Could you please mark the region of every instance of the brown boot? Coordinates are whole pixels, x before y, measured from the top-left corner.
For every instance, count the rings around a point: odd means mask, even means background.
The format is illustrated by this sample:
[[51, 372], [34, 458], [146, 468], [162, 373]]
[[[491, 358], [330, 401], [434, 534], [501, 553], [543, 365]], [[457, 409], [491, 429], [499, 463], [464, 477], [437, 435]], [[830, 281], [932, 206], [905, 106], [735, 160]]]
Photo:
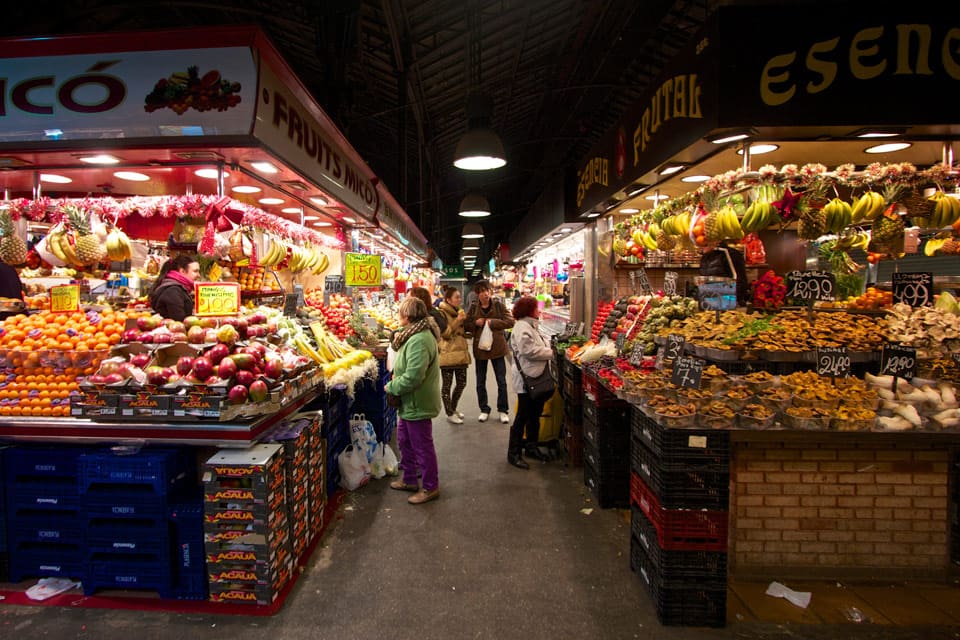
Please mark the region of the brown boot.
[[408, 503], [413, 504], [422, 504], [439, 498], [440, 493], [438, 488], [431, 491], [422, 489], [408, 499]]
[[401, 479], [396, 479], [389, 484], [390, 488], [395, 490], [404, 491], [415, 492], [419, 490], [419, 486], [416, 484], [407, 484]]

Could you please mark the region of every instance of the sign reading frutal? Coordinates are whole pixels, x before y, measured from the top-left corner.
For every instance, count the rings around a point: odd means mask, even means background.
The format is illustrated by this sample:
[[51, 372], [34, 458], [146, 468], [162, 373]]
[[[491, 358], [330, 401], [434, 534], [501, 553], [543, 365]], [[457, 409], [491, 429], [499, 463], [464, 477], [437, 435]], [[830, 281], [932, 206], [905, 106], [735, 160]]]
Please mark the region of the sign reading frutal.
[[344, 281], [344, 276], [336, 274], [338, 275], [326, 275], [324, 281], [324, 293], [343, 293], [345, 288]]
[[240, 308], [240, 285], [236, 283], [195, 283], [195, 316], [221, 316], [238, 315]]
[[835, 299], [835, 281], [832, 273], [823, 271], [811, 270], [807, 271], [792, 271], [787, 274], [786, 281], [787, 290], [785, 298], [806, 301], [815, 301], [820, 300], [829, 301]]
[[683, 352], [685, 343], [685, 336], [674, 334], [669, 334], [667, 338], [667, 342], [664, 354], [664, 359], [674, 360], [681, 356]]
[[60, 313], [75, 312], [80, 310], [80, 285], [60, 285], [49, 288], [50, 298], [50, 311], [53, 313]]
[[930, 306], [933, 302], [934, 290], [932, 272], [920, 272], [906, 273], [896, 272], [892, 274], [893, 292], [893, 303], [904, 303], [912, 307]]
[[881, 353], [881, 363], [880, 374], [893, 376], [906, 379], [912, 379], [916, 374], [917, 361], [915, 348], [899, 345], [885, 344]]
[[693, 357], [681, 357], [674, 360], [671, 381], [674, 385], [689, 388], [699, 389], [701, 384], [702, 374], [705, 360]]
[[817, 369], [817, 374], [823, 376], [827, 376], [835, 378], [842, 378], [850, 375], [850, 369], [851, 361], [846, 346], [840, 347], [820, 347], [816, 349]]
[[345, 273], [346, 287], [361, 287], [380, 286], [382, 282], [381, 275], [381, 256], [376, 254], [349, 253], [345, 255]]

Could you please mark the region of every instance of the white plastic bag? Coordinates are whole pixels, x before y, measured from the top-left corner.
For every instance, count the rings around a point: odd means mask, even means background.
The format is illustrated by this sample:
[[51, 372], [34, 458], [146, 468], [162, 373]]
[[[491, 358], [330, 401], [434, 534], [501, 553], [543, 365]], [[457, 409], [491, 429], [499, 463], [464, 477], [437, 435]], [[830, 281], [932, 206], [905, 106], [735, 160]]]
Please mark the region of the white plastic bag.
[[357, 489], [368, 483], [370, 478], [370, 467], [364, 452], [360, 451], [352, 445], [348, 445], [338, 456], [338, 462], [340, 474], [340, 484], [344, 489], [352, 491]]
[[477, 348], [484, 351], [490, 351], [493, 346], [493, 332], [488, 323], [484, 323], [484, 326], [477, 344]]
[[386, 474], [383, 463], [384, 458], [383, 451], [384, 444], [378, 444], [375, 449], [375, 451], [370, 462], [371, 476], [375, 479], [382, 479]]
[[366, 455], [368, 463], [372, 462], [378, 442], [377, 436], [373, 425], [366, 419], [364, 414], [354, 414], [351, 419], [349, 425], [352, 444]]
[[388, 348], [386, 354], [386, 370], [392, 372], [397, 351], [396, 353], [391, 344]]
[[385, 474], [391, 476], [395, 476], [399, 474], [399, 463], [396, 455], [388, 443], [382, 443], [383, 453], [383, 462], [382, 462]]

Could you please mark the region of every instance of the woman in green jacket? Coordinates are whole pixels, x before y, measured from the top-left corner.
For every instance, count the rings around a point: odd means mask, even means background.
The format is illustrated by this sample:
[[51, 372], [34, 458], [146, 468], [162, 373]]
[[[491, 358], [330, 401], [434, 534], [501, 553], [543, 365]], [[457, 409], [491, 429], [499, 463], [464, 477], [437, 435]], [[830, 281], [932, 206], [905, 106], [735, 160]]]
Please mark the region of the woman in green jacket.
[[[401, 302], [399, 309], [401, 328], [393, 337], [392, 345], [397, 354], [394, 361], [393, 378], [385, 387], [387, 393], [400, 396], [401, 406], [398, 411], [397, 439], [403, 462], [403, 478], [389, 484], [392, 489], [417, 492], [407, 500], [411, 504], [420, 504], [439, 498], [437, 457], [432, 435], [432, 419], [439, 414], [441, 406], [438, 350], [439, 330], [428, 314], [427, 306], [417, 298], [409, 297]], [[421, 476], [422, 488], [417, 482], [418, 470]]]

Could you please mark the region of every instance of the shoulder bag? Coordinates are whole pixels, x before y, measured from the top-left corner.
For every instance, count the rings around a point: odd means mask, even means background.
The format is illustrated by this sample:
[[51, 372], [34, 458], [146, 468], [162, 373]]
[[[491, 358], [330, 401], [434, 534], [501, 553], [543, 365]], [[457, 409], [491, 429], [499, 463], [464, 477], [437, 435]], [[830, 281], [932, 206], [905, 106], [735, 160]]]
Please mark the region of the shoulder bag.
[[[553, 359], [546, 361], [543, 371], [540, 375], [533, 377], [527, 376], [521, 368], [519, 355], [512, 343], [511, 339], [510, 345], [514, 355], [514, 363], [523, 381], [525, 390], [531, 399], [537, 401], [549, 399], [554, 393], [556, 388], [557, 378]], [[542, 340], [542, 336], [537, 332], [538, 337]]]

